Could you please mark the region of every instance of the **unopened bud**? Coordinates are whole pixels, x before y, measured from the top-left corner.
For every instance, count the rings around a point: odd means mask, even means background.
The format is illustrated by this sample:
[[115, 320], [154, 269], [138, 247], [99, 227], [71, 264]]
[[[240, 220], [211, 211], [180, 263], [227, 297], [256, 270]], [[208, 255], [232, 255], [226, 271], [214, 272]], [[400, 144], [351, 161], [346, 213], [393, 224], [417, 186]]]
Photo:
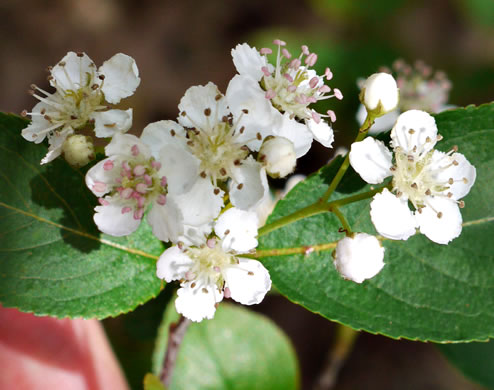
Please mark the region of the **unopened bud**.
[[71, 165], [75, 167], [80, 167], [84, 166], [90, 162], [95, 156], [93, 143], [92, 138], [84, 135], [76, 134], [68, 137], [65, 141], [62, 147], [62, 152], [66, 161]]
[[378, 274], [384, 265], [383, 259], [385, 250], [381, 245], [378, 239], [374, 236], [364, 233], [358, 233], [350, 237], [345, 237], [339, 241], [333, 254], [334, 264], [339, 273], [346, 279], [352, 280], [357, 283], [362, 283], [365, 279], [369, 279]]
[[264, 141], [259, 151], [258, 159], [265, 167], [268, 174], [274, 178], [283, 178], [294, 171], [296, 164], [296, 157], [293, 143], [289, 140], [283, 137], [273, 136], [269, 136]]
[[364, 82], [360, 96], [361, 103], [365, 105], [367, 111], [375, 117], [381, 116], [395, 109], [398, 104], [399, 96], [397, 84], [394, 78], [389, 73], [377, 73], [372, 75]]

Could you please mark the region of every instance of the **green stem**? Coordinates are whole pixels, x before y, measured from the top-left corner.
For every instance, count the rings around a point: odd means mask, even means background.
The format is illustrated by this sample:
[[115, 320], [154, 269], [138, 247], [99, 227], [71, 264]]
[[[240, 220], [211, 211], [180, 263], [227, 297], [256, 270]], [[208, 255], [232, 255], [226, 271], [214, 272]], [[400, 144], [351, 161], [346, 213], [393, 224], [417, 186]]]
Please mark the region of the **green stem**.
[[[349, 157], [349, 152], [344, 161], [340, 167], [337, 173], [330, 184], [330, 185], [325, 193], [322, 198], [322, 202], [327, 202], [330, 197], [342, 179], [348, 168], [350, 164]], [[359, 142], [363, 140], [366, 136], [368, 131], [374, 122], [374, 116], [368, 113], [366, 119], [360, 128], [357, 136], [354, 142]]]
[[340, 221], [342, 225], [346, 235], [348, 236], [352, 235], [352, 231], [351, 228], [342, 212], [340, 211], [338, 207], [334, 206], [333, 206], [329, 208], [329, 211], [334, 213]]
[[271, 223], [260, 228], [258, 232], [258, 236], [261, 236], [278, 229], [284, 226], [292, 223], [298, 220], [318, 214], [327, 211], [327, 205], [318, 201], [291, 214], [281, 218]]
[[333, 212], [333, 210], [339, 207], [355, 202], [373, 197], [377, 193], [381, 192], [385, 188], [389, 188], [389, 183], [388, 185], [359, 194], [340, 199], [327, 203], [323, 203], [320, 201], [305, 207], [292, 214], [288, 215], [260, 228], [258, 232], [258, 236], [261, 236], [304, 218], [326, 212]]
[[[381, 191], [384, 187], [379, 188], [365, 193], [352, 196], [334, 201], [328, 203], [328, 200], [340, 182], [349, 166], [349, 153], [345, 159], [324, 195], [316, 202], [297, 211], [292, 214], [288, 215], [260, 228], [258, 232], [259, 237], [299, 220], [328, 211], [333, 211], [342, 222], [342, 220], [337, 212], [344, 218], [337, 208], [344, 205], [371, 197], [376, 193]], [[374, 122], [375, 117], [368, 113], [365, 121], [361, 127], [355, 141], [358, 142], [364, 139], [368, 131]], [[351, 231], [345, 219], [347, 227], [343, 226], [347, 231]]]
[[328, 209], [330, 209], [333, 207], [338, 207], [342, 206], [362, 200], [367, 199], [372, 197], [376, 194], [381, 192], [384, 188], [389, 188], [389, 183], [388, 185], [371, 190], [366, 192], [340, 199], [327, 203]]
[[343, 366], [354, 348], [355, 342], [359, 334], [359, 332], [340, 324], [336, 324], [336, 331], [334, 343], [330, 350], [326, 359], [326, 363], [322, 373], [320, 376], [314, 389], [321, 390], [329, 390], [334, 388], [338, 378], [338, 376]]

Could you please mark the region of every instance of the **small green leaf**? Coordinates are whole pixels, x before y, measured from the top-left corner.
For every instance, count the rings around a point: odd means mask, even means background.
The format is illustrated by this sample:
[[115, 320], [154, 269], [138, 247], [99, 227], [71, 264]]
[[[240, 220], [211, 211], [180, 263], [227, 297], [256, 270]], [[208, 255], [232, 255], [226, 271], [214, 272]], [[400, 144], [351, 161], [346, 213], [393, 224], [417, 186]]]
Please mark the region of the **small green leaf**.
[[[292, 347], [286, 336], [271, 321], [260, 315], [238, 306], [225, 303], [221, 303], [216, 312], [213, 320], [205, 320], [200, 323], [191, 323], [181, 344], [171, 382], [170, 389], [225, 390], [252, 390], [257, 389], [284, 390], [297, 389], [299, 385], [298, 363]], [[166, 349], [169, 325], [179, 318], [172, 302], [167, 309], [160, 330], [153, 360], [153, 373], [159, 376]]]
[[144, 383], [144, 390], [166, 390], [166, 389], [161, 382], [158, 377], [157, 377], [151, 373], [147, 373], [144, 378], [143, 385]]
[[[494, 104], [443, 112], [435, 117], [444, 140], [436, 145], [441, 150], [447, 150], [456, 144], [460, 150], [477, 169], [477, 179], [469, 195], [465, 198], [466, 206], [463, 211], [463, 234], [446, 246], [435, 244], [419, 233], [407, 241], [384, 240], [386, 266], [377, 276], [361, 285], [343, 280], [334, 268], [331, 254], [336, 242], [345, 235], [337, 231], [341, 226], [335, 215], [328, 213], [316, 215], [283, 227], [260, 238], [259, 253], [270, 256], [261, 259], [269, 271], [274, 284], [283, 295], [312, 311], [356, 329], [360, 329], [397, 338], [401, 337], [420, 340], [431, 340], [440, 342], [482, 340], [494, 335], [494, 239], [494, 206], [493, 200], [494, 166]], [[342, 160], [338, 158], [329, 166], [298, 185], [277, 206], [268, 223], [272, 222], [318, 200], [326, 190]], [[376, 234], [369, 216], [370, 199], [341, 207], [353, 230]], [[333, 200], [370, 190], [370, 186], [359, 188], [360, 179], [350, 170], [331, 199]], [[293, 253], [288, 255], [273, 256], [284, 253]]]
[[13, 115], [0, 114], [0, 302], [7, 307], [15, 307], [23, 311], [59, 317], [105, 318], [127, 312], [157, 295], [161, 288], [161, 282], [155, 275], [155, 262], [162, 250], [162, 244], [152, 236], [150, 229], [145, 223], [131, 236], [118, 238], [100, 234], [92, 219], [96, 198], [85, 186], [83, 173], [72, 168], [61, 158], [41, 167], [39, 162], [48, 150], [44, 145], [28, 142], [21, 137], [20, 132], [29, 122]]
[[450, 362], [463, 372], [464, 375], [474, 381], [490, 389], [494, 389], [494, 341], [482, 343], [468, 343], [450, 344], [438, 345], [439, 350], [447, 357]]

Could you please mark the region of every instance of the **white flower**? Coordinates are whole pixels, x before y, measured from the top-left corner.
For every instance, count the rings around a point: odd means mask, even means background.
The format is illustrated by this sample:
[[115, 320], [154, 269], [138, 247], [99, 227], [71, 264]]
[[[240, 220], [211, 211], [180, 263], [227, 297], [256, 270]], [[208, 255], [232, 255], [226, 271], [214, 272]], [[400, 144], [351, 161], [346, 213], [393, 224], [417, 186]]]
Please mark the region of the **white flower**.
[[94, 126], [95, 136], [100, 137], [110, 137], [119, 132], [126, 132], [132, 125], [132, 109], [126, 110], [109, 109], [108, 103], [116, 104], [122, 99], [133, 94], [140, 82], [137, 66], [132, 58], [121, 53], [115, 55], [107, 61], [98, 69], [90, 58], [84, 53], [69, 52], [59, 63], [50, 69], [49, 84], [56, 89], [55, 93], [50, 93], [33, 84], [31, 94], [40, 101], [30, 113], [23, 111], [23, 115], [29, 115], [33, 118], [31, 124], [22, 131], [22, 135], [26, 140], [39, 143], [47, 137], [50, 145], [48, 155], [42, 160], [42, 164], [49, 162], [60, 155], [62, 151], [62, 145], [68, 135], [83, 129], [89, 125]]
[[[382, 142], [371, 138], [352, 144], [350, 154], [350, 163], [365, 181], [372, 184], [381, 183], [387, 176], [393, 176], [392, 183], [394, 195], [386, 189], [380, 194], [376, 194], [371, 204], [371, 218], [378, 232], [388, 238], [405, 240], [415, 233], [415, 229], [419, 227], [421, 232], [434, 242], [445, 244], [460, 235], [462, 220], [459, 208], [464, 206], [464, 202], [459, 200], [468, 193], [476, 178], [476, 170], [455, 147], [447, 153], [433, 149], [437, 141], [443, 138], [438, 135], [434, 118], [424, 111], [410, 110], [400, 115], [391, 133], [391, 143], [394, 153], [394, 166], [393, 155]], [[412, 204], [415, 209], [412, 213], [407, 204]]]
[[[440, 71], [433, 72], [432, 68], [421, 61], [416, 61], [413, 67], [408, 65], [402, 60], [398, 60], [393, 63], [392, 69], [383, 69], [384, 72], [389, 73], [393, 72], [399, 91], [399, 99], [397, 109], [377, 118], [369, 131], [370, 134], [377, 134], [391, 129], [400, 113], [412, 109], [417, 109], [432, 113], [438, 113], [453, 107], [455, 107], [447, 104], [451, 87], [451, 83], [447, 78], [444, 72]], [[361, 105], [357, 113], [357, 120], [361, 124], [365, 121], [367, 113], [364, 105]], [[363, 86], [364, 80], [359, 80], [358, 83], [361, 89]]]
[[390, 74], [384, 73], [375, 73], [367, 78], [363, 85], [361, 100], [369, 112], [375, 112], [376, 115], [381, 116], [395, 109], [397, 106], [399, 98], [398, 89], [395, 79]]
[[258, 159], [265, 167], [267, 172], [271, 177], [278, 178], [282, 178], [293, 172], [296, 166], [296, 157], [293, 144], [291, 141], [283, 137], [277, 137], [269, 136], [264, 141], [259, 151]]
[[[233, 62], [239, 74], [232, 79], [226, 93], [233, 115], [245, 129], [245, 137], [250, 141], [246, 144], [253, 150], [259, 150], [262, 139], [269, 135], [282, 136], [293, 142], [297, 158], [304, 155], [309, 149], [314, 138], [328, 148], [333, 142], [333, 131], [323, 117], [329, 118], [333, 123], [336, 119], [334, 112], [330, 111], [323, 115], [309, 107], [312, 103], [333, 97], [342, 99], [342, 93], [335, 88], [330, 95], [331, 88], [324, 84], [324, 79], [330, 80], [333, 76], [328, 67], [324, 75], [320, 77], [311, 67], [317, 62], [317, 54], [309, 52], [308, 46], [302, 46], [302, 51], [299, 57], [292, 58], [283, 41], [275, 40], [274, 44], [278, 46], [276, 65], [269, 64], [267, 56], [272, 53], [272, 49], [264, 48], [259, 51], [244, 43], [232, 50]], [[257, 133], [261, 137], [256, 138]]]
[[235, 206], [245, 210], [255, 207], [268, 192], [266, 173], [262, 165], [253, 159], [243, 137], [244, 129], [232, 121], [227, 101], [212, 82], [204, 86], [194, 86], [187, 90], [179, 105], [180, 114], [177, 123], [172, 121], [162, 121], [150, 124], [144, 130], [141, 138], [149, 144], [154, 151], [158, 152], [164, 147], [175, 150], [178, 165], [183, 154], [191, 163], [189, 169], [182, 169], [182, 174], [191, 182], [207, 178], [215, 187], [229, 182], [229, 195], [231, 203]]
[[333, 254], [335, 267], [342, 276], [357, 283], [361, 283], [366, 279], [370, 279], [379, 273], [384, 266], [383, 258], [385, 249], [381, 245], [378, 239], [374, 236], [364, 233], [358, 233], [350, 237], [345, 237], [339, 241]]
[[223, 204], [222, 191], [215, 192], [210, 182], [203, 180], [192, 183], [183, 174], [183, 170], [193, 164], [179, 151], [164, 148], [157, 154], [153, 155], [149, 144], [133, 135], [117, 133], [106, 147], [105, 151], [108, 157], [91, 168], [86, 175], [86, 183], [89, 188], [99, 199], [101, 205], [95, 208], [94, 220], [100, 230], [105, 233], [115, 236], [129, 235], [137, 229], [148, 206], [153, 206], [146, 216], [156, 237], [164, 241], [178, 240], [181, 235], [188, 235], [184, 231], [184, 226], [199, 227], [214, 219], [219, 213]]
[[174, 246], [166, 250], [160, 257], [157, 263], [157, 276], [169, 283], [175, 280], [180, 280], [181, 284], [175, 304], [177, 311], [186, 317], [196, 322], [213, 318], [217, 305], [223, 298], [231, 298], [242, 304], [249, 305], [260, 303], [271, 286], [271, 281], [268, 272], [261, 263], [255, 260], [237, 255], [249, 252], [257, 246], [257, 218], [255, 213], [243, 211], [235, 208], [231, 208], [224, 212], [215, 223], [215, 237], [207, 239], [203, 236], [202, 244], [198, 246]]

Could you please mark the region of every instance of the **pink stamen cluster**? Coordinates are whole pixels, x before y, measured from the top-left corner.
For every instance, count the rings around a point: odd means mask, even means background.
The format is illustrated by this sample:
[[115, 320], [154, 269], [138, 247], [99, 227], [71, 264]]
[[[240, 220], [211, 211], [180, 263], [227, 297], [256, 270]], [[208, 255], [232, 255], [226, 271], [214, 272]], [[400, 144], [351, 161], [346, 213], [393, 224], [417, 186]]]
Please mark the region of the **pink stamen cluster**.
[[[303, 45], [299, 56], [292, 59], [292, 55], [285, 47], [286, 43], [278, 39], [272, 42], [278, 46], [276, 65], [272, 71], [268, 66], [262, 66], [263, 77], [261, 84], [266, 91], [265, 98], [271, 101], [273, 105], [281, 111], [288, 112], [293, 116], [302, 119], [312, 119], [319, 123], [322, 117], [328, 117], [333, 123], [336, 119], [334, 111], [328, 110], [326, 114], [320, 114], [308, 109], [309, 105], [318, 101], [336, 97], [339, 101], [344, 97], [338, 88], [332, 89], [323, 83], [332, 79], [333, 75], [330, 69], [326, 67], [324, 75], [318, 76], [311, 68], [316, 64], [318, 57], [316, 53], [310, 51], [307, 45]], [[259, 50], [260, 54], [266, 57], [274, 52], [269, 48], [263, 48]]]
[[[143, 217], [146, 207], [153, 198], [160, 205], [166, 205], [167, 183], [166, 176], [158, 177], [157, 172], [161, 167], [161, 163], [152, 158], [147, 161], [141, 159], [140, 163], [133, 161], [123, 161], [120, 166], [116, 165], [114, 160], [108, 160], [104, 163], [103, 168], [106, 172], [115, 169], [120, 169], [119, 176], [115, 179], [114, 192], [112, 195], [117, 194], [125, 201], [125, 205], [121, 210], [122, 214], [133, 212], [134, 219], [139, 220]], [[106, 183], [96, 182], [93, 186], [93, 190], [101, 192], [105, 191], [106, 187]], [[133, 157], [139, 157], [140, 153], [138, 145], [133, 145], [131, 149], [131, 153]], [[105, 205], [110, 204], [105, 198], [99, 198], [100, 204]]]

